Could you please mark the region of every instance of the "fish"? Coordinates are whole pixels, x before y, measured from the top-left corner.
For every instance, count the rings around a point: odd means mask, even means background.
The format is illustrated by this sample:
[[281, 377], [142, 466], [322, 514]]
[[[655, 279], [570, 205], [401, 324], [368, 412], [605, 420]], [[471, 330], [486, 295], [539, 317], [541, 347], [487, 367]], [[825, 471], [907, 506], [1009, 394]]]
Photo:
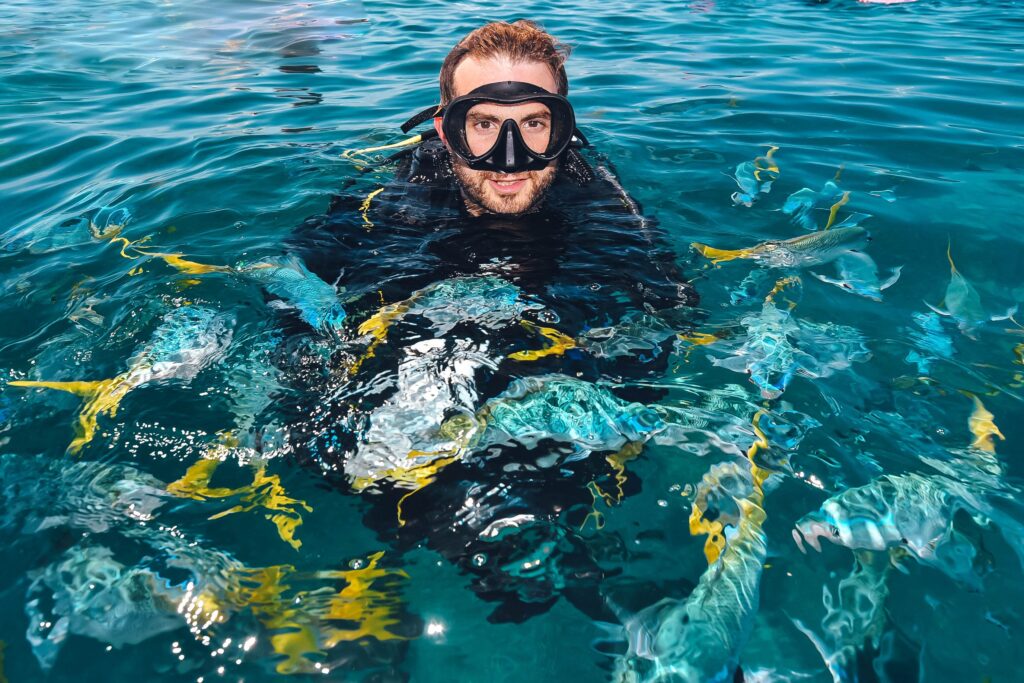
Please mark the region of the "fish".
[[759, 603], [760, 584], [767, 553], [766, 535], [763, 526], [766, 515], [759, 502], [763, 496], [756, 494], [736, 501], [739, 511], [738, 526], [719, 557], [702, 575], [692, 593], [683, 600], [665, 599], [624, 620], [629, 646], [627, 653], [615, 661], [613, 679], [617, 683], [634, 683], [664, 681], [678, 681], [682, 683], [727, 683], [733, 681], [738, 664], [739, 654], [749, 635]]
[[739, 192], [734, 192], [731, 197], [735, 205], [743, 205], [750, 208], [760, 195], [769, 192], [774, 181], [778, 178], [779, 168], [773, 158], [774, 153], [780, 148], [772, 146], [764, 156], [758, 157], [751, 161], [743, 162], [736, 166], [734, 179], [739, 188]]
[[841, 197], [843, 193], [834, 180], [828, 180], [819, 192], [806, 187], [791, 194], [786, 200], [782, 208], [783, 213], [791, 216], [794, 223], [809, 231], [817, 230], [818, 225], [811, 215], [811, 211], [817, 206], [824, 204], [831, 204]]
[[[380, 641], [408, 638], [397, 630], [402, 602], [398, 591], [408, 574], [385, 566], [381, 550], [353, 560], [348, 569], [315, 569], [300, 571], [290, 565], [250, 566], [186, 533], [182, 526], [165, 518], [177, 510], [162, 481], [130, 465], [56, 459], [46, 456], [0, 455], [0, 486], [4, 486], [4, 505], [0, 510], [0, 531], [8, 548], [20, 535], [32, 542], [43, 530], [60, 529], [64, 539], [80, 539], [68, 548], [62, 541], [58, 558], [31, 571], [26, 598], [27, 640], [42, 669], [52, 669], [68, 636], [86, 637], [117, 647], [139, 643], [163, 633], [185, 628], [214, 655], [228, 637], [255, 638], [252, 618], [263, 627], [259, 639], [268, 643], [279, 673], [323, 673], [329, 669], [326, 657], [339, 643], [369, 638]], [[231, 620], [244, 611], [246, 616], [234, 627]], [[121, 542], [105, 545], [98, 541], [112, 538]], [[32, 556], [45, 552], [45, 542]]]
[[940, 475], [929, 476], [913, 473], [897, 475], [882, 475], [863, 486], [848, 489], [826, 500], [818, 510], [801, 518], [793, 531], [793, 538], [803, 553], [805, 543], [820, 552], [820, 539], [852, 549], [883, 551], [901, 547], [923, 564], [934, 567], [969, 587], [980, 589], [981, 578], [973, 567], [978, 550], [953, 524], [956, 513], [962, 510], [978, 518], [987, 518], [996, 524], [1024, 567], [1024, 525], [986, 502], [983, 490]]
[[692, 243], [691, 246], [714, 264], [737, 259], [750, 259], [761, 265], [773, 268], [788, 268], [820, 265], [831, 262], [843, 254], [863, 248], [870, 238], [868, 231], [859, 225], [850, 224], [837, 226], [827, 231], [819, 231], [780, 241], [767, 241], [751, 247], [735, 250], [718, 249], [701, 243]]
[[979, 397], [966, 391], [975, 406], [968, 420], [968, 426], [971, 433], [974, 437], [970, 447], [989, 453], [995, 453], [994, 436], [1005, 441], [1005, 437], [994, 422], [994, 415], [984, 406]]
[[973, 285], [965, 278], [955, 265], [951, 255], [951, 241], [947, 247], [947, 258], [950, 264], [951, 276], [942, 301], [939, 306], [935, 306], [925, 301], [926, 305], [938, 314], [950, 317], [955, 320], [960, 330], [970, 338], [976, 338], [977, 329], [990, 320], [1004, 320], [1009, 319], [1017, 312], [1017, 306], [1013, 305], [1004, 315], [988, 317], [982, 306], [980, 295]]
[[322, 334], [333, 335], [340, 334], [347, 316], [344, 306], [339, 297], [343, 291], [325, 282], [307, 268], [300, 258], [294, 256], [285, 258], [243, 263], [233, 266], [206, 264], [187, 259], [180, 253], [167, 253], [135, 248], [141, 254], [160, 259], [180, 272], [190, 275], [203, 275], [215, 273], [227, 273], [257, 283], [272, 295], [280, 298], [273, 300], [272, 305], [296, 310], [300, 319]]
[[542, 440], [550, 439], [574, 445], [581, 455], [597, 451], [617, 451], [629, 443], [641, 443], [666, 428], [666, 422], [656, 409], [641, 403], [624, 401], [596, 384], [563, 375], [548, 375], [515, 379], [502, 394], [486, 402], [477, 413], [476, 421], [481, 429], [469, 439], [470, 448], [479, 449], [514, 442], [532, 449]]
[[262, 285], [269, 293], [280, 298], [285, 306], [295, 308], [300, 318], [315, 330], [327, 334], [340, 333], [347, 315], [343, 305], [339, 299], [339, 291], [310, 271], [298, 257], [291, 257], [283, 260], [259, 262], [235, 267], [235, 272]]
[[861, 334], [853, 328], [831, 324], [817, 324], [796, 320], [790, 310], [779, 309], [770, 296], [763, 302], [761, 313], [744, 316], [739, 322], [748, 332], [739, 345], [718, 344], [714, 348], [731, 353], [727, 358], [712, 358], [712, 364], [737, 372], [745, 372], [764, 398], [773, 399], [782, 395], [794, 377], [800, 375], [813, 378], [830, 376], [836, 371], [847, 367], [854, 361], [864, 360], [870, 356]]
[[92, 441], [97, 432], [99, 415], [113, 417], [123, 399], [133, 390], [148, 383], [172, 380], [189, 382], [202, 370], [220, 358], [230, 344], [233, 332], [233, 316], [204, 307], [196, 306], [182, 306], [167, 313], [148, 341], [128, 360], [128, 370], [110, 379], [95, 381], [51, 381], [17, 380], [8, 382], [9, 386], [52, 389], [71, 393], [86, 399], [78, 417], [75, 436], [66, 450], [74, 455]]
[[27, 536], [52, 528], [65, 528], [99, 534], [153, 520], [165, 505], [172, 500], [160, 480], [129, 465], [60, 459], [47, 455], [6, 455], [0, 455], [0, 492], [5, 503], [0, 510], [0, 531], [8, 541], [13, 533]]
[[44, 253], [68, 247], [79, 246], [87, 243], [91, 240], [104, 241], [122, 244], [122, 255], [127, 258], [133, 258], [124, 250], [135, 244], [120, 235], [134, 218], [131, 211], [128, 207], [102, 207], [64, 220], [52, 227], [40, 230], [39, 226], [33, 225], [10, 238], [0, 242], [0, 249], [7, 251], [15, 251], [25, 249], [32, 253]]
[[435, 335], [401, 348], [394, 391], [385, 402], [361, 419], [355, 430], [359, 435], [354, 451], [346, 457], [344, 470], [354, 488], [361, 491], [387, 480], [415, 491], [429, 483], [438, 470], [462, 456], [466, 445], [444, 427], [445, 420], [458, 416], [472, 421], [477, 405], [476, 375], [483, 368], [495, 370], [502, 358], [494, 358], [487, 339], [474, 340], [466, 338], [447, 340], [445, 336], [458, 324], [470, 322], [485, 330], [502, 329], [517, 322], [523, 312], [537, 308], [516, 286], [500, 278], [488, 276], [452, 278], [434, 283], [412, 294], [407, 300], [389, 305], [359, 326], [358, 334], [370, 338], [370, 346], [357, 364], [373, 354], [374, 348], [385, 341], [390, 327], [409, 315], [427, 321]]
[[857, 251], [850, 251], [837, 257], [835, 261], [837, 269], [838, 278], [832, 278], [816, 273], [810, 273], [823, 282], [835, 285], [848, 292], [876, 301], [882, 301], [881, 292], [895, 284], [899, 280], [903, 265], [893, 268], [883, 281], [879, 278], [878, 267], [874, 261], [868, 254]]
[[[604, 327], [593, 327], [584, 332], [574, 341], [591, 355], [598, 358], [616, 358], [627, 357], [641, 361], [658, 356], [664, 343], [677, 336], [678, 328], [658, 315], [640, 311], [627, 313], [616, 325]], [[705, 337], [698, 334], [684, 335], [692, 343], [701, 343]]]

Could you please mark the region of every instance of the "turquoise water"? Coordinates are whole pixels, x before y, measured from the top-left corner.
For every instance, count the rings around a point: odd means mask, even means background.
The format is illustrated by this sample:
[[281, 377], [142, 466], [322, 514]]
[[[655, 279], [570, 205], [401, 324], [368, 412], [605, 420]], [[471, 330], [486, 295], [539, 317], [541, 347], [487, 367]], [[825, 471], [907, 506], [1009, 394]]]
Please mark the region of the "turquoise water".
[[[4, 506], [1, 639], [7, 680], [269, 680], [281, 669], [333, 680], [607, 680], [626, 647], [604, 600], [630, 615], [663, 597], [684, 598], [707, 568], [703, 538], [688, 531], [696, 487], [714, 463], [744, 462], [757, 414], [772, 446], [757, 457], [775, 475], [765, 486], [767, 554], [756, 615], [739, 659], [746, 680], [833, 680], [815, 640], [842, 680], [1016, 681], [1022, 624], [1019, 507], [1023, 336], [1013, 320], [994, 320], [1023, 299], [1020, 211], [1024, 101], [1024, 25], [1020, 3], [919, 2], [901, 5], [723, 2], [592, 4], [568, 10], [537, 1], [516, 5], [514, 15], [534, 18], [575, 48], [569, 66], [572, 98], [581, 126], [649, 216], [657, 218], [702, 297], [698, 332], [722, 337], [709, 345], [678, 342], [663, 373], [645, 379], [682, 424], [658, 433], [624, 469], [628, 481], [621, 502], [594, 494], [593, 517], [575, 530], [607, 579], [603, 596], [578, 598], [563, 570], [566, 540], [524, 542], [517, 571], [566, 586], [554, 604], [519, 622], [492, 618], [496, 605], [474, 594], [469, 574], [430, 543], [396, 543], [395, 498], [357, 495], [288, 456], [288, 426], [258, 396], [275, 385], [259, 352], [277, 320], [257, 279], [212, 272], [183, 273], [155, 254], [175, 254], [201, 264], [253, 263], [280, 253], [281, 242], [350, 178], [360, 194], [378, 187], [384, 172], [359, 173], [343, 150], [397, 141], [396, 126], [434, 99], [438, 66], [457, 37], [486, 20], [507, 17], [486, 3], [396, 3], [143, 3], [6, 4], [0, 11], [0, 265], [3, 287], [0, 367], [9, 380], [100, 380], [120, 375], [175, 308], [216, 310], [229, 330], [190, 340], [210, 355], [192, 370], [138, 385], [77, 454], [66, 454], [83, 399], [65, 393], [6, 386], [1, 391]], [[915, 552], [872, 553], [851, 582], [852, 551], [830, 543], [804, 556], [792, 539], [793, 526], [834, 494], [875, 481], [884, 473], [936, 476], [949, 494], [986, 499], [955, 516], [956, 534]], [[840, 279], [836, 263], [772, 270], [742, 258], [711, 266], [689, 244], [738, 249], [808, 233], [782, 210], [792, 193], [837, 179], [838, 190], [808, 213], [809, 227], [825, 228], [831, 206], [848, 190], [835, 224], [861, 213], [881, 280], [901, 266], [899, 278], [876, 302], [813, 277]], [[199, 500], [162, 494], [254, 405], [272, 457], [262, 472], [311, 509], [277, 498], [286, 519], [302, 518], [293, 549], [251, 491], [259, 454], [233, 442], [211, 485], [237, 492]], [[779, 397], [744, 376], [766, 322], [763, 298], [787, 274], [802, 281], [773, 297], [775, 311], [801, 329], [788, 337], [810, 356]], [[935, 315], [952, 277], [947, 252], [979, 296], [981, 310], [963, 324]], [[733, 203], [737, 166], [769, 153], [779, 175], [751, 207]], [[294, 350], [284, 364], [324, 374], [324, 396], [337, 388], [329, 336]], [[977, 398], [1000, 428], [993, 452], [970, 446]], [[71, 604], [90, 606], [62, 639], [50, 617]], [[908, 499], [927, 504], [921, 487]]]

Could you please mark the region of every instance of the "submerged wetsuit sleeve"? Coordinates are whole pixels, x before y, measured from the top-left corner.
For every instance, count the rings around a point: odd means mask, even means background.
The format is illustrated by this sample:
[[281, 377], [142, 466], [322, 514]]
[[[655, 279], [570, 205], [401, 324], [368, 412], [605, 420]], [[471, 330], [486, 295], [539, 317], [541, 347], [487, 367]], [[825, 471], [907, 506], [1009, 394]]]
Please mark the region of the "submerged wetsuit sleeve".
[[424, 277], [437, 269], [433, 259], [423, 248], [424, 231], [420, 226], [390, 223], [376, 225], [362, 207], [364, 198], [348, 195], [334, 197], [326, 214], [314, 216], [303, 222], [287, 240], [286, 251], [301, 258], [307, 268], [326, 282], [335, 284], [345, 291], [345, 300], [352, 302], [371, 297], [375, 302], [401, 300], [408, 296]]

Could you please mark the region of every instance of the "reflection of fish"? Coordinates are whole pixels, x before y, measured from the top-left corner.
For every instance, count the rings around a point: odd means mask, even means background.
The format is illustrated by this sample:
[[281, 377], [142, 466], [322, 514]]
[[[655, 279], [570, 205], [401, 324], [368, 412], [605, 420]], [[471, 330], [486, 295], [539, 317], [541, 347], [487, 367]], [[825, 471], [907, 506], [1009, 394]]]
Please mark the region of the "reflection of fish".
[[127, 644], [136, 644], [164, 632], [180, 629], [185, 624], [177, 609], [184, 592], [179, 586], [174, 586], [153, 571], [139, 566], [127, 567], [116, 559], [107, 547], [87, 547], [69, 549], [58, 561], [29, 575], [33, 578], [27, 594], [26, 615], [29, 621], [28, 640], [43, 670], [52, 668], [67, 634], [90, 637], [117, 647]]
[[980, 295], [971, 283], [962, 275], [953, 262], [950, 243], [947, 249], [947, 256], [951, 270], [951, 277], [945, 292], [944, 298], [940, 305], [945, 308], [937, 307], [926, 303], [930, 308], [941, 315], [951, 316], [957, 322], [959, 329], [972, 338], [977, 329], [988, 320], [1004, 320], [1010, 318], [1018, 308], [1015, 304], [1005, 315], [988, 317], [982, 307]]
[[902, 266], [896, 266], [884, 280], [880, 280], [877, 266], [870, 256], [863, 252], [851, 251], [839, 256], [836, 260], [838, 278], [831, 278], [816, 273], [812, 273], [815, 277], [824, 282], [835, 285], [846, 291], [880, 302], [882, 298], [881, 292], [894, 284], [900, 277]]
[[231, 318], [210, 309], [194, 306], [184, 306], [167, 313], [149, 341], [130, 359], [127, 371], [111, 379], [96, 381], [13, 381], [8, 383], [13, 386], [48, 388], [66, 391], [85, 398], [86, 402], [79, 415], [77, 434], [67, 449], [74, 454], [90, 442], [96, 433], [98, 415], [114, 416], [123, 398], [135, 388], [151, 382], [171, 380], [190, 381], [204, 368], [218, 358], [228, 346], [232, 337]]
[[827, 263], [848, 252], [859, 249], [866, 245], [869, 238], [867, 230], [857, 225], [839, 225], [830, 230], [811, 233], [782, 241], [769, 241], [747, 248], [736, 250], [726, 250], [714, 248], [700, 243], [692, 243], [694, 248], [715, 264], [739, 258], [753, 260], [763, 265], [780, 268], [809, 266]]
[[826, 612], [821, 622], [822, 636], [817, 635], [798, 621], [793, 620], [798, 629], [808, 636], [822, 656], [835, 683], [857, 681], [858, 656], [868, 644], [875, 650], [879, 648], [886, 622], [885, 602], [889, 594], [887, 579], [892, 565], [887, 555], [862, 552], [857, 554], [853, 571], [839, 582], [837, 591], [833, 593], [827, 585], [823, 586], [823, 602]]
[[622, 683], [669, 681], [696, 683], [733, 681], [740, 651], [748, 637], [759, 601], [760, 582], [766, 555], [766, 538], [762, 526], [766, 516], [755, 497], [737, 500], [740, 515], [735, 535], [729, 538], [724, 551], [702, 576], [691, 594], [683, 601], [665, 599], [624, 621], [629, 639], [629, 652], [617, 660], [613, 680]]
[[908, 473], [900, 475], [883, 475], [863, 486], [849, 489], [825, 501], [819, 511], [806, 515], [797, 523], [793, 536], [802, 551], [804, 542], [820, 551], [819, 537], [852, 549], [883, 550], [902, 547], [923, 563], [934, 566], [954, 578], [976, 587], [981, 583], [974, 569], [976, 550], [971, 542], [953, 527], [954, 517], [961, 509], [975, 516], [988, 518], [998, 526], [1024, 565], [1024, 526], [987, 503], [980, 492], [961, 483], [941, 476], [927, 476]]
[[909, 330], [909, 337], [917, 348], [909, 350], [904, 361], [917, 365], [917, 374], [927, 376], [930, 372], [932, 363], [938, 360], [946, 360], [952, 357], [954, 352], [953, 343], [949, 336], [943, 331], [941, 319], [936, 313], [913, 313], [914, 322], [921, 328], [920, 332], [913, 330]]
[[811, 211], [817, 206], [824, 204], [830, 204], [836, 201], [843, 193], [834, 181], [830, 180], [826, 182], [821, 190], [817, 191], [805, 187], [790, 195], [783, 206], [782, 211], [788, 215], [792, 215], [792, 220], [800, 226], [807, 230], [812, 231], [817, 229], [818, 225], [811, 215]]
[[739, 188], [739, 192], [732, 193], [733, 204], [751, 207], [760, 194], [765, 194], [769, 192], [774, 181], [778, 178], [779, 168], [773, 158], [774, 153], [778, 150], [778, 147], [771, 147], [763, 157], [758, 157], [753, 160], [740, 163], [736, 168], [734, 178]]

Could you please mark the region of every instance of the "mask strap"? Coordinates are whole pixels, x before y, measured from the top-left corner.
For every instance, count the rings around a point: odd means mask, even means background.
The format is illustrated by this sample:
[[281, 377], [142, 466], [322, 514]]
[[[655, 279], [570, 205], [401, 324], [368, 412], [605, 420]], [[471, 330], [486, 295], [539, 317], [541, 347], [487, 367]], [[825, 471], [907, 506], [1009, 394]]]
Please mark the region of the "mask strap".
[[444, 108], [441, 104], [430, 106], [412, 117], [401, 126], [401, 132], [406, 133], [427, 120], [443, 114]]

